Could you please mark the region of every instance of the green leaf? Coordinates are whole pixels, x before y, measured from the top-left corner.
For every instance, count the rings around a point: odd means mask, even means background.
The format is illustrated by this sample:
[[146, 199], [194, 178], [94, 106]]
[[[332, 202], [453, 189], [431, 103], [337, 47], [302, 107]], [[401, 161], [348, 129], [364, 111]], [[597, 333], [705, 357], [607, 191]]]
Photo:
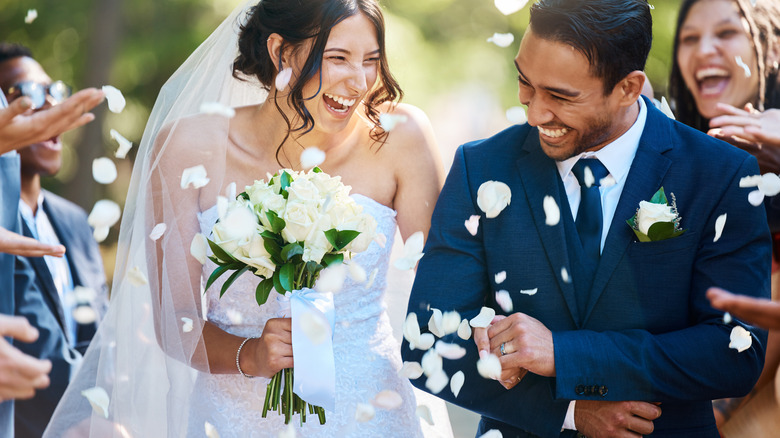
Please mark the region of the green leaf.
[[305, 265], [306, 272], [308, 273], [310, 277], [314, 277], [319, 271], [323, 269], [322, 265], [313, 261], [308, 261]]
[[220, 292], [220, 299], [224, 295], [229, 287], [240, 275], [244, 273], [249, 269], [249, 265], [244, 265], [244, 267], [239, 270], [233, 273], [223, 285]]
[[285, 292], [280, 282], [280, 270], [277, 269], [274, 273], [272, 277], [273, 285], [276, 291], [281, 294], [284, 295]]
[[288, 244], [282, 249], [281, 254], [281, 258], [285, 261], [289, 261], [293, 257], [297, 255], [302, 255], [304, 250], [302, 244], [296, 242]]
[[652, 203], [658, 204], [662, 204], [666, 205], [668, 203], [663, 187], [661, 187], [653, 196], [650, 201]]
[[256, 300], [259, 306], [265, 304], [267, 300], [274, 285], [273, 278], [267, 278], [259, 283], [256, 289]]
[[285, 263], [279, 271], [279, 282], [284, 291], [289, 291], [293, 290], [294, 285], [295, 273], [295, 265], [291, 263]]
[[647, 234], [651, 241], [658, 241], [667, 239], [673, 236], [675, 231], [674, 224], [673, 222], [656, 222], [649, 227]]
[[215, 281], [222, 275], [230, 269], [228, 265], [223, 265], [216, 268], [209, 277], [206, 284], [204, 291], [208, 290]]
[[269, 253], [274, 264], [278, 265], [282, 264], [281, 251], [281, 246], [277, 243], [275, 239], [263, 236], [264, 247], [268, 253]]
[[206, 239], [214, 255], [221, 260], [225, 262], [233, 262], [237, 261], [235, 258], [217, 244], [209, 239]]
[[281, 195], [286, 199], [288, 198], [288, 194], [287, 189], [290, 185], [293, 180], [292, 176], [284, 170], [280, 178]]
[[347, 230], [339, 231], [335, 229], [324, 231], [326, 238], [336, 251], [340, 251], [358, 236], [360, 232], [353, 230]]
[[239, 197], [245, 199], [243, 200], [249, 201], [250, 199], [249, 195], [245, 192], [241, 192], [241, 193], [237, 195], [237, 200]]
[[650, 242], [651, 240], [648, 236], [641, 232], [637, 230], [632, 228], [632, 230], [635, 234], [641, 243], [642, 242]]
[[339, 253], [328, 253], [323, 256], [322, 261], [322, 265], [325, 267], [331, 266], [331, 265], [343, 263], [343, 254]]
[[312, 172], [317, 173], [322, 173], [323, 171], [317, 166], [315, 166], [312, 170]]
[[279, 233], [283, 230], [286, 225], [286, 223], [283, 219], [279, 218], [278, 214], [271, 210], [266, 211], [266, 215], [270, 223], [273, 233]]

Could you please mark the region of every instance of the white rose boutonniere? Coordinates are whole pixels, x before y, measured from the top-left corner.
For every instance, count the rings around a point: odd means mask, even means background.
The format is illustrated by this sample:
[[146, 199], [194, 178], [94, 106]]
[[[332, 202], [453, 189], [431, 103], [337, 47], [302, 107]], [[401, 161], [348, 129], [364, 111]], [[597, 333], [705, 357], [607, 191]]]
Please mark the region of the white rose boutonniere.
[[641, 201], [635, 215], [627, 221], [627, 222], [641, 242], [659, 241], [679, 236], [686, 231], [680, 228], [680, 218], [676, 206], [676, 201], [673, 194], [671, 194], [672, 200], [671, 205], [668, 202], [662, 186], [653, 196], [650, 201]]

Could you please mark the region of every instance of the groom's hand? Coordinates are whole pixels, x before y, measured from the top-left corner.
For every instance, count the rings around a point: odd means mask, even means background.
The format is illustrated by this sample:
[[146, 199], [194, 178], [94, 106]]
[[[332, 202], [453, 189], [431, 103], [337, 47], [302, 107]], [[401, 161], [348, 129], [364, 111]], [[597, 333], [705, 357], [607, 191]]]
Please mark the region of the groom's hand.
[[[507, 389], [511, 389], [520, 382], [527, 372], [527, 370], [522, 368], [506, 368], [502, 366], [502, 372], [499, 381], [500, 384]], [[486, 356], [490, 351], [490, 340], [488, 336], [488, 328], [474, 328], [474, 340], [478, 350], [480, 358]], [[491, 322], [491, 325], [506, 318], [506, 316], [500, 315], [496, 315]]]
[[575, 404], [574, 417], [574, 422], [578, 431], [590, 438], [635, 437], [651, 434], [654, 430], [653, 421], [661, 415], [661, 408], [654, 404], [638, 401], [609, 401], [577, 400]]
[[[489, 340], [489, 351], [499, 357], [502, 369], [524, 369], [541, 376], [551, 377], [555, 376], [555, 362], [552, 332], [539, 321], [528, 315], [518, 312], [495, 322], [488, 328], [487, 333]], [[503, 355], [501, 349], [502, 343], [504, 346]]]

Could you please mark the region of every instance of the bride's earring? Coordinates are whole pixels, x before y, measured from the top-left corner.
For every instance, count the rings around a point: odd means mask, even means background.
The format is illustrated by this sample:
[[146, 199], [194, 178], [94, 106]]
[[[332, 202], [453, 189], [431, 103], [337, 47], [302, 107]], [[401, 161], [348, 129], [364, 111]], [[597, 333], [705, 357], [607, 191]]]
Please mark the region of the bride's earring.
[[291, 79], [292, 74], [292, 70], [289, 66], [281, 70], [277, 75], [275, 79], [275, 86], [278, 91], [284, 91], [287, 87]]

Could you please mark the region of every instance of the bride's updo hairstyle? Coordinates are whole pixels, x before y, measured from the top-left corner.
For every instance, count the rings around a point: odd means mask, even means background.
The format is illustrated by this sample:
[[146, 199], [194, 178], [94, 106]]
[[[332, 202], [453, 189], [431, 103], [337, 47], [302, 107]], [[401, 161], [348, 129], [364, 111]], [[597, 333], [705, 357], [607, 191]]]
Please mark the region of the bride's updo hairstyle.
[[[364, 101], [367, 116], [374, 124], [370, 137], [381, 145], [388, 134], [380, 128], [377, 106], [385, 102], [399, 100], [403, 94], [397, 82], [389, 71], [385, 47], [385, 28], [383, 14], [376, 0], [262, 0], [248, 11], [249, 18], [241, 28], [238, 45], [239, 54], [233, 65], [233, 76], [240, 79], [239, 73], [257, 78], [264, 88], [270, 90], [278, 71], [269, 53], [266, 43], [271, 34], [276, 33], [284, 39], [282, 49], [291, 44], [294, 53], [303, 48], [306, 41], [313, 38], [311, 49], [301, 70], [298, 80], [290, 82], [290, 90], [287, 100], [302, 122], [295, 128], [279, 106], [275, 92], [273, 98], [279, 111], [287, 122], [288, 132], [282, 144], [292, 132], [308, 133], [314, 127], [314, 121], [304, 102], [315, 96], [303, 96], [303, 87], [321, 71], [324, 50], [332, 28], [345, 19], [360, 13], [364, 14], [374, 25], [379, 46], [379, 80]], [[321, 91], [321, 76], [317, 95]], [[277, 150], [277, 160], [282, 145]]]

